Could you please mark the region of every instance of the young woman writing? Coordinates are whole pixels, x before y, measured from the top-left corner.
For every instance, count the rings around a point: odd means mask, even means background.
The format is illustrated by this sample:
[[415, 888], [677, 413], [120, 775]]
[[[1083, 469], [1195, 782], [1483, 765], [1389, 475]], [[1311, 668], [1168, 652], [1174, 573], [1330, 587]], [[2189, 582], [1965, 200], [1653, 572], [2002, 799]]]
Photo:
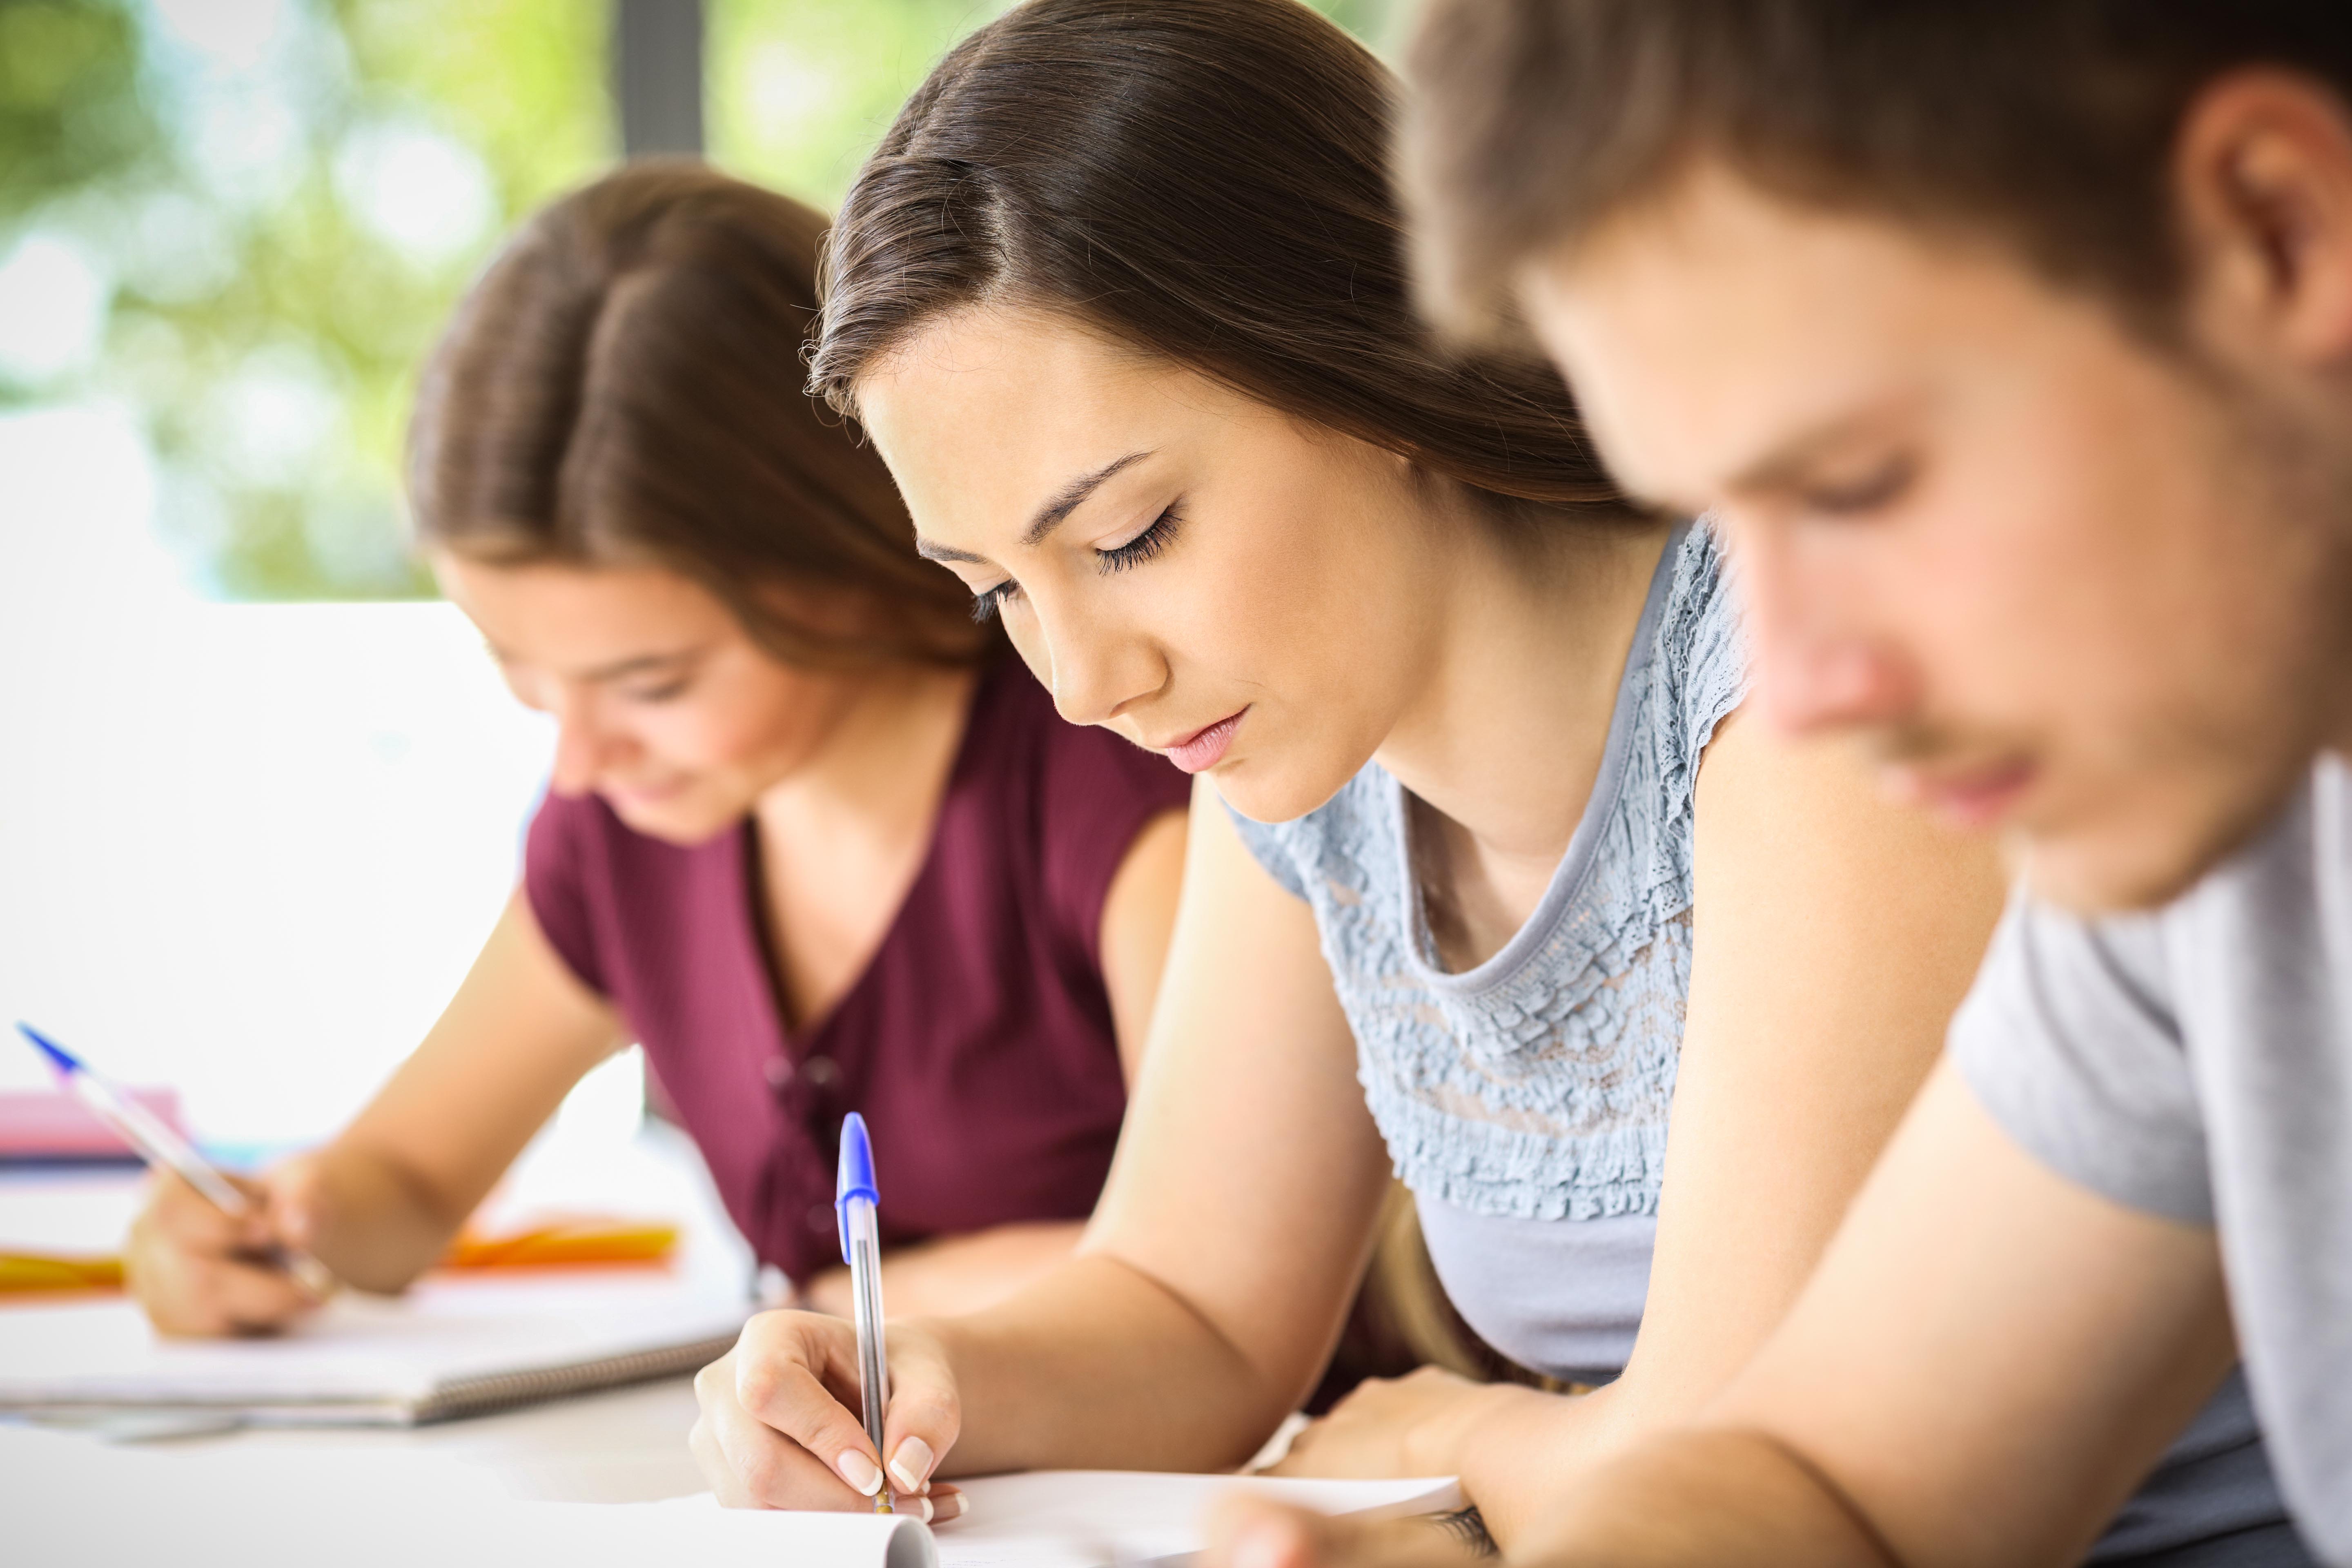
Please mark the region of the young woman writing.
[[1459, 1475], [1507, 1544], [1541, 1491], [1576, 1466], [1707, 1399], [1782, 1315], [1930, 1063], [2001, 902], [1997, 865], [1879, 798], [1866, 756], [1776, 745], [1741, 709], [1743, 655], [1725, 564], [1706, 531], [1631, 515], [1593, 466], [1563, 387], [1526, 363], [1452, 363], [1432, 353], [1410, 310], [1384, 160], [1393, 93], [1382, 68], [1329, 24], [1290, 0], [1033, 0], [968, 39], [914, 96], [855, 185], [832, 239], [816, 384], [863, 418], [902, 486], [922, 541], [1003, 623], [1067, 717], [1118, 731], [1200, 774], [1184, 899], [1149, 1060], [1113, 1176], [1078, 1258], [992, 1310], [893, 1324], [893, 1402], [878, 1455], [845, 1404], [847, 1330], [810, 1314], [764, 1314], [704, 1377], [696, 1450], [725, 1500], [846, 1507], [880, 1481], [1056, 1464], [1212, 1469], [1244, 1460], [1311, 1382], [1358, 1276], [1390, 1165], [1412, 1190], [1437, 1272], [1468, 1323], [1522, 1364], [1601, 1391], [1577, 1397], [1428, 1374], [1362, 1390], [1306, 1437], [1296, 1469]]
[[1244, 1458], [1313, 1382], [1358, 1279], [1390, 1166], [1412, 1189], [1433, 1261], [1458, 1310], [1496, 1348], [1559, 1382], [1609, 1386], [1578, 1398], [1427, 1374], [1361, 1390], [1294, 1449], [1294, 1469], [1461, 1475], [1503, 1539], [1543, 1478], [1704, 1398], [1775, 1322], [1924, 1073], [1999, 910], [1997, 867], [1879, 803], [1862, 758], [1775, 747], [1738, 711], [1745, 668], [1725, 567], [1706, 531], [1633, 515], [1593, 464], [1559, 380], [1528, 363], [1449, 364], [1413, 322], [1383, 163], [1392, 89], [1381, 68], [1329, 24], [1288, 0], [1037, 0], [975, 34], [919, 90], [863, 173], [833, 235], [816, 384], [863, 419], [907, 495], [921, 541], [1003, 626], [1067, 718], [1112, 729], [1199, 774], [1186, 891], [1151, 1058], [1118, 1165], [1079, 1258], [993, 1310], [897, 1323], [887, 1454], [873, 1455], [842, 1401], [840, 1329], [806, 1314], [763, 1315], [705, 1379], [696, 1448], [726, 1500], [845, 1505], [878, 1479], [1049, 1465], [1218, 1468]]
[[1116, 737], [1063, 724], [1037, 683], [910, 550], [908, 521], [878, 460], [801, 390], [821, 216], [693, 165], [646, 164], [616, 174], [540, 215], [490, 268], [458, 313], [425, 376], [412, 431], [411, 484], [421, 538], [446, 591], [479, 626], [519, 698], [559, 721], [552, 787], [530, 828], [521, 887], [439, 1024], [341, 1136], [260, 1180], [261, 1216], [240, 1229], [172, 1179], [159, 1181], [130, 1248], [131, 1282], [158, 1324], [184, 1333], [277, 1327], [312, 1304], [250, 1252], [278, 1237], [311, 1249], [353, 1285], [396, 1289], [425, 1267], [574, 1082], [621, 1044], [638, 1039], [748, 1239], [824, 1309], [845, 1301], [832, 1218], [835, 1142], [845, 1112], [862, 1110], [889, 1156], [886, 1274], [891, 1300], [946, 1311], [985, 1303], [1068, 1255], [1107, 1173], [1172, 921], [1183, 853], [1182, 775]]

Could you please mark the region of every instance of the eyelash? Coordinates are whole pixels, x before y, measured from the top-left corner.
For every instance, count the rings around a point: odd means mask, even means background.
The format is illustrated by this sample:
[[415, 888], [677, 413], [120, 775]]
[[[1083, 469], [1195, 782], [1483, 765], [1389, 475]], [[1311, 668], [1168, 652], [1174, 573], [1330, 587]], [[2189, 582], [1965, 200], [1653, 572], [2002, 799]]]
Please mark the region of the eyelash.
[[[1183, 521], [1176, 503], [1170, 504], [1147, 528], [1122, 545], [1097, 552], [1097, 569], [1107, 574], [1125, 571], [1153, 559], [1168, 547]], [[1016, 582], [1009, 580], [975, 593], [971, 614], [976, 622], [985, 623], [997, 617], [1003, 604], [1019, 591]]]

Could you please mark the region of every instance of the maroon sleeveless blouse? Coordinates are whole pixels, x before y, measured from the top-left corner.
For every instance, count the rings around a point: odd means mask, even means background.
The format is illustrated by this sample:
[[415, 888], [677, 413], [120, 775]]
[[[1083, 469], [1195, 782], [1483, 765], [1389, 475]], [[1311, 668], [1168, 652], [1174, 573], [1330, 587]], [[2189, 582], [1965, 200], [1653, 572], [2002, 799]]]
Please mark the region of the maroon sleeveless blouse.
[[1003, 658], [980, 677], [925, 862], [866, 971], [813, 1031], [785, 1029], [758, 894], [755, 829], [750, 819], [704, 844], [682, 847], [632, 832], [599, 797], [546, 797], [529, 829], [523, 883], [533, 912], [555, 950], [585, 984], [611, 1000], [643, 1045], [654, 1076], [701, 1150], [730, 1215], [761, 1258], [799, 1280], [839, 1261], [832, 1204], [839, 1124], [848, 1110], [862, 1111], [874, 1136], [886, 1246], [1013, 1222], [1078, 1219], [1089, 1215], [1108, 1169], [1125, 1106], [1124, 1084], [1099, 959], [1099, 925], [1109, 883], [1143, 826], [1186, 803], [1190, 783], [1168, 763], [1105, 731], [1067, 725], [1020, 660]]

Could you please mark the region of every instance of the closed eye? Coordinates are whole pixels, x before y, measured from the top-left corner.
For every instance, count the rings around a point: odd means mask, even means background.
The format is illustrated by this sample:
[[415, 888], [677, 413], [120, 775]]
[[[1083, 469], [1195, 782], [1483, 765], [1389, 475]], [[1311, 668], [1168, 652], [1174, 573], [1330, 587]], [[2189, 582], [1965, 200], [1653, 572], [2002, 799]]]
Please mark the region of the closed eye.
[[1152, 559], [1168, 547], [1183, 521], [1177, 508], [1181, 503], [1171, 503], [1145, 529], [1122, 544], [1097, 552], [1098, 569], [1108, 574], [1124, 571]]
[[[1157, 556], [1170, 545], [1183, 520], [1175, 502], [1169, 505], [1140, 532], [1119, 545], [1095, 552], [1098, 570], [1108, 574], [1128, 570]], [[985, 623], [998, 617], [1004, 605], [1020, 595], [1019, 584], [1011, 579], [974, 592], [971, 614], [976, 622]]]
[[1910, 458], [1898, 458], [1859, 478], [1843, 482], [1810, 485], [1804, 492], [1805, 504], [1814, 512], [1835, 516], [1855, 516], [1884, 507], [1902, 494], [1916, 476], [1917, 467]]
[[1019, 594], [1018, 584], [1008, 578], [1003, 582], [974, 592], [971, 614], [974, 622], [985, 624], [997, 618], [1004, 603]]

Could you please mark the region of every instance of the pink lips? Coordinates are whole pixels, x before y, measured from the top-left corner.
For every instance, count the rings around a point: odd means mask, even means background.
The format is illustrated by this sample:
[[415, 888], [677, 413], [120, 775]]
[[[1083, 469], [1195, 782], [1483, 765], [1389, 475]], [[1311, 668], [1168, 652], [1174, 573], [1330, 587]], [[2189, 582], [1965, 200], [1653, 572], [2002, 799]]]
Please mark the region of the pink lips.
[[2032, 763], [2020, 759], [1959, 774], [1937, 776], [1916, 769], [1898, 767], [1890, 771], [1889, 782], [1895, 798], [1923, 806], [1962, 829], [1984, 830], [1997, 826], [2033, 781], [2037, 771]]
[[1198, 773], [1214, 767], [1224, 757], [1233, 738], [1247, 710], [1245, 709], [1202, 730], [1181, 742], [1163, 749], [1163, 753], [1181, 770], [1188, 773]]

